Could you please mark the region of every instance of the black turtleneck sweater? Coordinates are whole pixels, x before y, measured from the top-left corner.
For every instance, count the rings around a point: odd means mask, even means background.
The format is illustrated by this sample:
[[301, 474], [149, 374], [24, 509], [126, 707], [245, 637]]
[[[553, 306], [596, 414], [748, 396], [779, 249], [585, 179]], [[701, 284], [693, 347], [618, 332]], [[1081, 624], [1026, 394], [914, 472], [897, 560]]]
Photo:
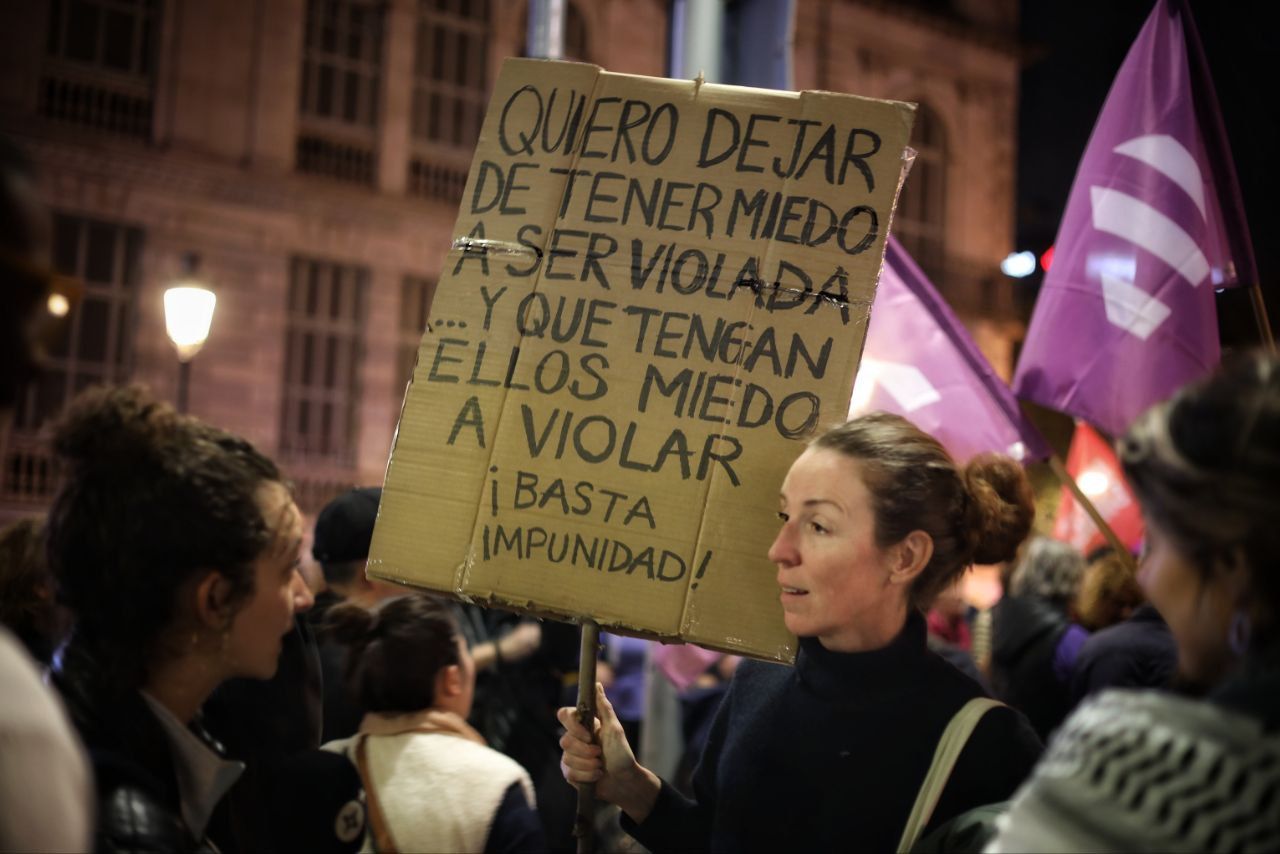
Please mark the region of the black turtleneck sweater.
[[[652, 851], [684, 850], [747, 851], [894, 850], [946, 724], [967, 701], [984, 693], [977, 684], [927, 649], [924, 620], [914, 613], [898, 636], [886, 649], [850, 654], [828, 652], [815, 638], [803, 638], [794, 667], [745, 660], [739, 667], [715, 721], [693, 784], [697, 801], [690, 801], [664, 783], [654, 810], [641, 826], [624, 819], [624, 827]], [[967, 809], [1009, 798], [1037, 761], [1042, 745], [1024, 717], [1009, 708], [996, 708], [983, 717], [958, 760], [926, 832]]]

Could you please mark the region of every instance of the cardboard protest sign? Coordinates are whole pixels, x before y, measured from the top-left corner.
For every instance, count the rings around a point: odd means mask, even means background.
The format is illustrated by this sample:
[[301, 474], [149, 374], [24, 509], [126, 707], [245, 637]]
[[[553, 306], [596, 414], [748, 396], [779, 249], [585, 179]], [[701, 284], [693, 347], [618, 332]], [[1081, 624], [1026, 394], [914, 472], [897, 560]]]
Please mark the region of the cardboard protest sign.
[[590, 616], [606, 628], [779, 660], [791, 660], [795, 642], [783, 625], [775, 569], [765, 556], [777, 528], [777, 492], [786, 471], [812, 430], [844, 419], [883, 253], [913, 112], [911, 105], [821, 92], [787, 93], [609, 73], [588, 64], [508, 59], [495, 88], [389, 461], [368, 574], [505, 607], [572, 619]]

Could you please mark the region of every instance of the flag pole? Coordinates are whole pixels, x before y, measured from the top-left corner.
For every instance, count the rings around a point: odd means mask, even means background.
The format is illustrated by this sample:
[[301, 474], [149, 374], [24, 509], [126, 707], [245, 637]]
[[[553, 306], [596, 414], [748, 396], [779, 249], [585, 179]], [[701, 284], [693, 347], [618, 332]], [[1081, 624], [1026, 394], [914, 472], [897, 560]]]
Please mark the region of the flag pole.
[[1265, 304], [1260, 283], [1255, 283], [1249, 287], [1251, 302], [1261, 341], [1266, 350], [1272, 354], [1276, 353], [1276, 347]]
[[1103, 534], [1122, 562], [1131, 570], [1136, 570], [1136, 564], [1129, 550], [1090, 500], [1080, 488], [1074, 477], [1069, 473], [1059, 454], [1055, 450], [1048, 459], [1054, 472], [1061, 481], [1071, 492], [1075, 499], [1086, 511], [1096, 526]]

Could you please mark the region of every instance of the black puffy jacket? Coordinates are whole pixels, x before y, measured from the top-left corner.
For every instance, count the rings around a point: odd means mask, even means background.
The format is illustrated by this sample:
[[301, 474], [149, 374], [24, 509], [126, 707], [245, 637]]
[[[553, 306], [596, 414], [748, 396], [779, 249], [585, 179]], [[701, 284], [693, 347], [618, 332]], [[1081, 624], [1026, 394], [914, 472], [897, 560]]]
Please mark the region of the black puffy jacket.
[[1054, 659], [1058, 645], [1070, 624], [1066, 614], [1049, 602], [1032, 596], [1005, 596], [995, 606], [992, 617], [993, 635], [991, 667], [991, 685], [997, 697], [1025, 714], [1041, 739], [1047, 742], [1050, 735], [1064, 719], [1071, 707], [1068, 685], [1059, 679], [1054, 671]]
[[[74, 640], [66, 649], [54, 682], [87, 749], [93, 769], [98, 802], [95, 850], [109, 852], [204, 852], [216, 850], [203, 839], [196, 839], [182, 819], [180, 794], [168, 737], [139, 691], [122, 689], [106, 676], [90, 651]], [[217, 751], [218, 747], [196, 724], [191, 728]]]

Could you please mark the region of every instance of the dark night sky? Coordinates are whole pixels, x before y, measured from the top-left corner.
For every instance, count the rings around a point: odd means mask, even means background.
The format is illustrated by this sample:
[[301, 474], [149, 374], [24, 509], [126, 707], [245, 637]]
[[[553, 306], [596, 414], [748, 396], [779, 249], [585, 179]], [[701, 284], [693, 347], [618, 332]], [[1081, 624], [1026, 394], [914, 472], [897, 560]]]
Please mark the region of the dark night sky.
[[[1155, 3], [1150, 0], [1078, 0], [1023, 0], [1021, 33], [1028, 55], [1022, 75], [1017, 246], [1041, 252], [1053, 241], [1077, 165], [1114, 76]], [[1279, 294], [1274, 279], [1280, 272], [1275, 243], [1277, 223], [1275, 179], [1270, 160], [1280, 148], [1280, 113], [1275, 86], [1277, 81], [1275, 33], [1265, 0], [1193, 0], [1190, 6], [1205, 49], [1234, 156], [1273, 330], [1277, 326]], [[1224, 346], [1255, 344], [1257, 337], [1247, 295], [1236, 290], [1219, 297]]]

